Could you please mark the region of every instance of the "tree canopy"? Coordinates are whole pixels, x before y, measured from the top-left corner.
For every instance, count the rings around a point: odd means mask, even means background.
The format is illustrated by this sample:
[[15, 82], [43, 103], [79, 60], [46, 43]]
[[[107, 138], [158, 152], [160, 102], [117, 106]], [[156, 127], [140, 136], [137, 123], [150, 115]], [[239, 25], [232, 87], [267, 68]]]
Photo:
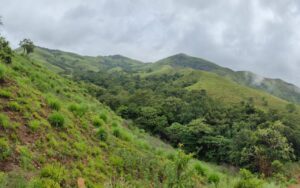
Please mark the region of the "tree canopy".
[[34, 50], [34, 43], [29, 39], [23, 39], [19, 44], [22, 49], [23, 47], [23, 53], [27, 55], [33, 52]]

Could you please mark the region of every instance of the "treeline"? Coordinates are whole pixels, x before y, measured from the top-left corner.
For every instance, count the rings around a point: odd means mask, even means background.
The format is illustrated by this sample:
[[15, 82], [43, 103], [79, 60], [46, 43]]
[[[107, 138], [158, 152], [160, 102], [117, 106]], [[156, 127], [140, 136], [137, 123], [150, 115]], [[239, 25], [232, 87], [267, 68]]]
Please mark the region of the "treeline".
[[247, 168], [255, 172], [263, 173], [268, 176], [275, 173], [279, 173], [283, 163], [288, 161], [295, 160], [299, 155], [296, 148], [299, 148], [299, 137], [297, 136], [299, 132], [295, 122], [286, 115], [275, 110], [264, 111], [254, 106], [252, 98], [232, 106], [227, 106], [220, 101], [216, 100], [209, 96], [205, 90], [197, 91], [194, 90], [190, 91], [184, 88], [194, 83], [193, 74], [186, 79], [179, 79], [183, 77], [180, 73], [166, 74], [162, 74], [143, 77], [136, 73], [119, 71], [119, 72], [108, 73], [105, 71], [95, 72], [91, 72], [74, 71], [75, 79], [80, 80], [84, 80], [93, 83], [101, 87], [90, 87], [90, 92], [94, 93], [100, 101], [105, 103], [120, 114], [123, 118], [130, 119], [138, 126], [156, 135], [176, 146], [181, 143], [184, 149], [188, 152], [194, 153], [197, 158], [220, 163], [225, 163]]

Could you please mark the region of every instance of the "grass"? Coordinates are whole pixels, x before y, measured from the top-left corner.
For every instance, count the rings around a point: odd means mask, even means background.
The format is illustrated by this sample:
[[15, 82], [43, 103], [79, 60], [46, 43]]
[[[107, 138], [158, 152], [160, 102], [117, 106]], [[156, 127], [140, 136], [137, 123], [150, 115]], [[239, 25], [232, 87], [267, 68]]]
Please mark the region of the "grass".
[[[7, 66], [8, 71], [6, 77], [13, 81], [7, 86], [3, 87], [0, 91], [6, 91], [10, 97], [1, 97], [1, 101], [5, 105], [9, 104], [8, 99], [16, 102], [21, 107], [20, 111], [13, 108], [1, 109], [0, 116], [0, 127], [6, 127], [18, 123], [14, 130], [0, 131], [0, 148], [10, 153], [5, 157], [15, 159], [6, 161], [6, 164], [17, 168], [10, 170], [4, 170], [3, 174], [0, 173], [0, 186], [3, 181], [4, 187], [14, 187], [16, 182], [25, 186], [68, 187], [77, 187], [77, 178], [84, 178], [86, 187], [160, 187], [165, 186], [159, 180], [169, 178], [168, 166], [175, 162], [167, 155], [177, 152], [171, 146], [135, 127], [126, 122], [126, 127], [123, 120], [107, 107], [87, 93], [85, 83], [79, 84], [58, 75], [55, 71], [60, 70], [57, 66], [45, 67], [46, 62], [35, 61], [19, 55], [14, 56], [12, 66]], [[205, 172], [202, 173], [200, 168], [193, 176], [204, 187], [213, 187], [217, 178], [211, 178], [211, 184], [207, 178], [216, 174], [220, 179], [218, 185], [224, 187], [232, 185], [240, 177], [236, 174], [218, 166], [193, 160], [189, 162], [190, 167], [199, 162]], [[63, 127], [62, 130], [56, 127]], [[0, 160], [1, 165], [4, 162]]]

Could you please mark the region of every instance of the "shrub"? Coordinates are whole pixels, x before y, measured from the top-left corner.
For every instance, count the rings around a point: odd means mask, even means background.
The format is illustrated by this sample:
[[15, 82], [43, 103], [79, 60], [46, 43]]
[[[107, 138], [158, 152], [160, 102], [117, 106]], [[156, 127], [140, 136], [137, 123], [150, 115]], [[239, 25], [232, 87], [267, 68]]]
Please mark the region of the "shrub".
[[113, 122], [112, 125], [112, 127], [118, 127], [118, 123], [117, 122]]
[[120, 129], [117, 128], [113, 130], [113, 135], [118, 138], [121, 138], [122, 137], [121, 133], [122, 134], [120, 130]]
[[240, 172], [241, 179], [234, 185], [234, 188], [261, 188], [263, 183], [263, 182], [255, 177], [250, 171], [245, 169], [241, 169]]
[[51, 114], [48, 118], [49, 123], [53, 126], [56, 127], [63, 127], [64, 125], [65, 119], [64, 121], [64, 116], [61, 114], [57, 112], [55, 112]]
[[105, 113], [101, 113], [99, 117], [106, 123], [107, 123], [108, 119], [107, 115]]
[[93, 125], [96, 127], [101, 127], [104, 123], [105, 122], [101, 119], [97, 117], [94, 117], [93, 121]]
[[81, 117], [86, 113], [88, 109], [87, 106], [75, 104], [71, 104], [68, 108], [75, 116]]
[[40, 125], [40, 121], [36, 120], [33, 120], [28, 123], [29, 128], [33, 131], [37, 131], [35, 130], [39, 129]]
[[278, 173], [282, 172], [284, 167], [282, 163], [280, 161], [276, 160], [274, 160], [271, 165], [272, 167], [272, 172], [274, 173]]
[[6, 67], [4, 65], [0, 64], [0, 79], [1, 81], [5, 79], [4, 78], [6, 74]]
[[8, 117], [4, 114], [0, 114], [0, 126], [2, 126], [4, 128], [9, 128], [10, 126], [10, 121]]
[[0, 37], [0, 62], [3, 62], [8, 64], [12, 62], [13, 50], [10, 48], [9, 43], [4, 37]]
[[54, 110], [59, 111], [61, 107], [61, 106], [59, 102], [60, 101], [58, 101], [54, 99], [50, 99], [52, 98], [48, 99], [47, 98], [47, 102], [50, 108]]
[[106, 141], [108, 137], [107, 131], [106, 133], [105, 129], [101, 128], [100, 128], [97, 133], [98, 137], [101, 141]]
[[20, 155], [20, 160], [21, 166], [25, 169], [31, 169], [33, 167], [32, 162], [32, 155], [29, 149], [25, 146], [19, 146], [18, 149], [18, 151]]
[[21, 107], [17, 102], [13, 101], [14, 102], [10, 102], [8, 105], [9, 109], [13, 111], [21, 111]]
[[29, 183], [29, 184], [28, 188], [60, 188], [61, 186], [56, 182], [51, 179], [47, 178], [36, 178], [32, 179]]
[[4, 138], [0, 138], [0, 160], [4, 160], [5, 159], [10, 155], [11, 151], [8, 140]]
[[5, 98], [10, 98], [12, 94], [11, 93], [11, 92], [1, 89], [0, 92], [0, 97]]
[[201, 164], [197, 163], [194, 165], [194, 169], [196, 170], [197, 174], [201, 175], [202, 176], [206, 176], [206, 171], [207, 171]]
[[41, 171], [40, 177], [47, 178], [51, 179], [57, 183], [61, 183], [64, 179], [66, 174], [64, 167], [58, 164], [47, 164]]
[[208, 181], [210, 183], [215, 183], [213, 184], [218, 185], [220, 181], [220, 177], [216, 174], [211, 174], [210, 176], [209, 174]]
[[59, 111], [61, 107], [59, 102], [57, 101], [51, 101], [50, 105], [49, 103], [50, 108], [54, 110]]

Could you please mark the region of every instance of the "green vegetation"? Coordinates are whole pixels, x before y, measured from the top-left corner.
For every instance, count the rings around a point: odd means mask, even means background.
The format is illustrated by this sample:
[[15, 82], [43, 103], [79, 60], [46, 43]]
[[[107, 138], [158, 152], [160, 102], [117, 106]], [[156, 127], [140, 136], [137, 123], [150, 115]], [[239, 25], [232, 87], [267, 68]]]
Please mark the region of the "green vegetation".
[[9, 144], [7, 139], [3, 138], [0, 138], [0, 161], [4, 160], [5, 159], [10, 155], [11, 151]]
[[23, 53], [27, 55], [31, 53], [33, 53], [34, 49], [34, 43], [29, 39], [23, 39], [19, 44], [22, 49], [23, 47]]
[[0, 81], [3, 81], [5, 77], [6, 71], [6, 67], [4, 65], [0, 64]]
[[[5, 187], [77, 187], [80, 180], [87, 187], [248, 187], [285, 187], [294, 176], [286, 171], [287, 165], [298, 160], [300, 148], [298, 118], [299, 109], [297, 104], [291, 113], [287, 108], [288, 102], [252, 88], [245, 87], [212, 73], [188, 69], [177, 69], [171, 66], [143, 65], [136, 61], [120, 56], [96, 57], [82, 57], [74, 54], [37, 48], [30, 56], [15, 54], [11, 57], [13, 63], [5, 65], [7, 82], [1, 83], [0, 142], [1, 157], [0, 164], [0, 186]], [[233, 169], [215, 165], [225, 163]], [[245, 168], [236, 173], [237, 167]], [[219, 95], [220, 88], [225, 92]], [[212, 163], [207, 163], [199, 160], [204, 160]]]
[[64, 117], [61, 113], [57, 112], [52, 113], [49, 117], [48, 120], [51, 125], [55, 127], [63, 127], [65, 122], [65, 118]]

